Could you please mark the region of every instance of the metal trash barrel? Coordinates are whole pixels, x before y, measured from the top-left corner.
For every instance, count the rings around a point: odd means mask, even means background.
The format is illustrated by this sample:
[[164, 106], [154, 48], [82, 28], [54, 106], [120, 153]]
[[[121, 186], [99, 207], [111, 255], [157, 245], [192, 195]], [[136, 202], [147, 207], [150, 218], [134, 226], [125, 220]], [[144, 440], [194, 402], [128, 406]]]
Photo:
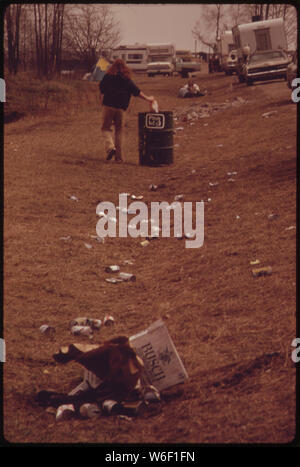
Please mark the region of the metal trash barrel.
[[173, 112], [164, 112], [152, 113], [146, 112], [148, 113], [139, 113], [138, 117], [139, 121], [139, 161], [140, 165], [157, 166], [173, 164]]

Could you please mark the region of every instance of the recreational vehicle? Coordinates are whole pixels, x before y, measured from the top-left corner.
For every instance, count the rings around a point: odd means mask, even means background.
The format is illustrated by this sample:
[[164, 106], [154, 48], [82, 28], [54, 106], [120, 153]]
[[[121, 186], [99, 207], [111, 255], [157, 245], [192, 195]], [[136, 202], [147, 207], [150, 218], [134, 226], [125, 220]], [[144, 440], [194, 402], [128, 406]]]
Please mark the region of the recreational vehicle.
[[283, 18], [278, 18], [276, 19], [258, 21], [254, 21], [251, 23], [237, 25], [232, 28], [232, 32], [238, 56], [238, 62], [237, 71], [239, 79], [241, 82], [245, 81], [245, 67], [246, 61], [250, 58], [251, 54], [264, 51], [287, 50], [287, 42]]
[[123, 59], [130, 68], [135, 71], [147, 71], [148, 55], [148, 49], [146, 44], [135, 44], [133, 45], [121, 45], [117, 48], [113, 50], [112, 56], [113, 60], [119, 58]]
[[170, 43], [164, 44], [148, 44], [147, 48], [148, 52], [148, 61], [147, 70], [148, 76], [154, 76], [157, 74], [161, 74], [165, 75], [172, 76], [174, 71], [175, 57], [175, 49], [174, 45]]

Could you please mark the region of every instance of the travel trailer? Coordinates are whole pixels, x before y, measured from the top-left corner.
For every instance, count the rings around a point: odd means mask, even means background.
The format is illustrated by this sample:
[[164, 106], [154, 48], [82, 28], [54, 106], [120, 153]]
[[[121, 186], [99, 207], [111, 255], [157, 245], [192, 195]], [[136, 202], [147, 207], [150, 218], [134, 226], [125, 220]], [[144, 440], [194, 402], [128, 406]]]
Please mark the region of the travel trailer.
[[119, 58], [123, 59], [130, 68], [135, 71], [147, 71], [148, 55], [148, 48], [146, 44], [135, 44], [133, 45], [121, 45], [117, 48], [113, 50], [112, 55], [113, 60]]
[[237, 71], [239, 79], [242, 83], [244, 81], [243, 70], [245, 63], [248, 57], [255, 52], [259, 52], [269, 50], [280, 50], [287, 51], [287, 42], [283, 18], [278, 18], [276, 19], [258, 21], [254, 21], [250, 23], [237, 25], [232, 28], [232, 32], [236, 49], [237, 49], [238, 61]]
[[172, 76], [175, 68], [175, 48], [173, 44], [169, 43], [155, 43], [147, 45], [148, 55], [148, 61], [147, 70], [148, 76], [154, 76], [157, 74], [161, 74], [165, 75]]

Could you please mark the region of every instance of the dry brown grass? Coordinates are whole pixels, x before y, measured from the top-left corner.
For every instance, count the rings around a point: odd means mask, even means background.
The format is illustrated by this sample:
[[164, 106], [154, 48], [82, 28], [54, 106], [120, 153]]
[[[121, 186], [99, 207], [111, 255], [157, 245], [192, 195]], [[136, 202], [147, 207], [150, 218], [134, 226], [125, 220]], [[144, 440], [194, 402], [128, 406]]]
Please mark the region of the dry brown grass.
[[[31, 111], [23, 120], [5, 126], [4, 166], [5, 180], [4, 241], [4, 319], [7, 360], [4, 366], [4, 436], [9, 442], [58, 443], [287, 443], [293, 439], [295, 432], [295, 367], [290, 357], [292, 340], [295, 336], [295, 230], [285, 230], [296, 223], [296, 108], [289, 100], [290, 93], [284, 82], [255, 85], [251, 88], [241, 85], [229, 86], [234, 78], [202, 73], [195, 80], [210, 92], [200, 102], [222, 102], [240, 95], [248, 101], [246, 105], [218, 112], [208, 119], [200, 119], [193, 124], [178, 122], [185, 129], [174, 134], [174, 164], [163, 168], [138, 166], [137, 114], [148, 109], [144, 101], [134, 100], [128, 112], [125, 162], [122, 166], [104, 161], [100, 130], [100, 113], [97, 107], [98, 91], [94, 83], [71, 83], [70, 100], [61, 102], [49, 100], [43, 118]], [[101, 319], [107, 311], [116, 318], [116, 327], [98, 332], [93, 341], [100, 342], [118, 334], [130, 335], [146, 327], [159, 317], [164, 319], [189, 375], [181, 396], [164, 405], [161, 414], [128, 422], [120, 419], [74, 420], [59, 424], [33, 401], [34, 394], [40, 389], [70, 390], [81, 380], [81, 370], [75, 363], [59, 367], [51, 357], [60, 345], [74, 341], [67, 323], [82, 314]], [[143, 249], [139, 239], [108, 239], [89, 250], [83, 246], [95, 232], [96, 220], [95, 210], [99, 200], [118, 201], [118, 194], [124, 191], [144, 195], [145, 201], [163, 200], [171, 202], [177, 193], [184, 193], [186, 202], [205, 200], [205, 237], [203, 247], [196, 250], [185, 249], [183, 241], [161, 238]], [[161, 110], [174, 111], [197, 104], [200, 100], [181, 100], [176, 97], [182, 78], [148, 78], [141, 75], [135, 78], [144, 92], [157, 96]], [[129, 268], [138, 277], [135, 283], [112, 285], [105, 282], [105, 265], [121, 262], [132, 258], [135, 264]], [[251, 273], [250, 260], [257, 259], [273, 268], [273, 275], [254, 279]], [[39, 332], [39, 326], [46, 322], [56, 327], [55, 337], [48, 341]], [[165, 183], [167, 187], [154, 193], [148, 190], [149, 183]], [[272, 118], [264, 119], [261, 114], [273, 109], [279, 111]], [[228, 183], [228, 171], [237, 171], [236, 182]], [[71, 202], [68, 197], [73, 194], [80, 198], [78, 203]], [[73, 236], [69, 243], [59, 239], [66, 235]], [[279, 214], [275, 220], [268, 220], [269, 213]], [[219, 181], [218, 186], [210, 187], [209, 181]]]

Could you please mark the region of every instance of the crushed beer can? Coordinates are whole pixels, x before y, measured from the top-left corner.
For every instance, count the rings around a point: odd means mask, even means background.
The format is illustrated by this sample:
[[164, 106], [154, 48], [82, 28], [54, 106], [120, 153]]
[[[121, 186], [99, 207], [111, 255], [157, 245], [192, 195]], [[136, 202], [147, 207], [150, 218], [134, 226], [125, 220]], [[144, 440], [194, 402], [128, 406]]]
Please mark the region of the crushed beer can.
[[105, 269], [105, 272], [111, 273], [118, 272], [120, 271], [120, 267], [117, 265], [109, 265], [111, 266], [107, 266]]
[[102, 406], [102, 410], [103, 414], [108, 416], [110, 415], [121, 414], [122, 412], [122, 405], [118, 402], [114, 400], [106, 399], [108, 400], [103, 401]]
[[106, 314], [103, 320], [104, 325], [107, 326], [113, 325], [115, 322], [115, 320], [113, 316], [108, 314], [107, 316]]
[[65, 404], [60, 406], [59, 406], [56, 413], [56, 421], [59, 421], [68, 420], [73, 417], [74, 417], [75, 413], [75, 409], [73, 404]]
[[136, 281], [136, 276], [133, 274], [124, 272], [120, 272], [118, 276], [118, 278], [122, 280], [123, 281]]
[[78, 336], [84, 336], [91, 337], [93, 333], [92, 328], [89, 326], [84, 326], [74, 325], [76, 326], [72, 326], [71, 331], [73, 335]]
[[268, 267], [264, 267], [260, 268], [252, 269], [252, 273], [254, 277], [258, 277], [267, 275], [271, 275], [272, 273], [272, 269], [269, 265]]
[[93, 403], [85, 403], [81, 405], [79, 410], [80, 414], [83, 418], [94, 418], [99, 416], [101, 411], [100, 412], [100, 408], [97, 404]]

